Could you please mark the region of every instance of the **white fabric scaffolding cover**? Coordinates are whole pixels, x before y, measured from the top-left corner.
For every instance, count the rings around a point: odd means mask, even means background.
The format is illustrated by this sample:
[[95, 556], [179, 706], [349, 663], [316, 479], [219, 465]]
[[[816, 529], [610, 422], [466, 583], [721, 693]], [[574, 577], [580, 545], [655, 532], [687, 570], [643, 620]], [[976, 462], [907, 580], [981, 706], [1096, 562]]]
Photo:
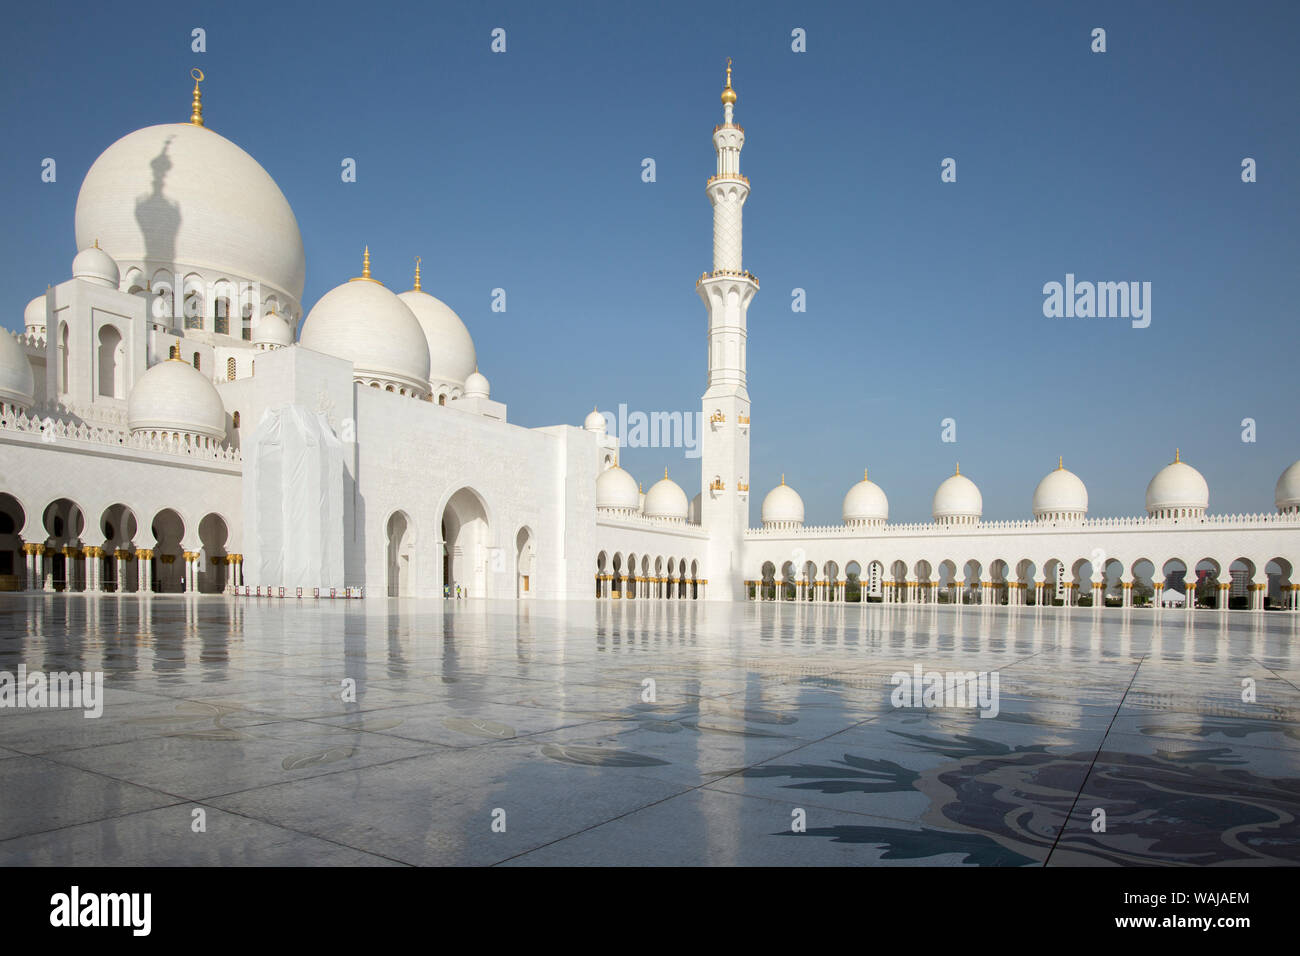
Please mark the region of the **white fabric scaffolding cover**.
[[322, 415], [289, 403], [266, 410], [254, 433], [252, 447], [244, 447], [245, 584], [254, 586], [285, 587], [291, 595], [300, 586], [309, 595], [312, 588], [344, 588], [343, 538], [344, 534], [342, 445]]

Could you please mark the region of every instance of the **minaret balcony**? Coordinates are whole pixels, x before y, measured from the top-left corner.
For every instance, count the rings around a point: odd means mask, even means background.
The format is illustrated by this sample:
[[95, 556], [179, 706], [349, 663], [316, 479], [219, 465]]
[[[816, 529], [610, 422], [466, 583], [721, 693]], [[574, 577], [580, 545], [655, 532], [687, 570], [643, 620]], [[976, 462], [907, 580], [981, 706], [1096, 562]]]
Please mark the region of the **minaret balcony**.
[[711, 185], [719, 181], [738, 181], [744, 183], [746, 186], [750, 185], [748, 178], [744, 175], [736, 172], [734, 173], [726, 173], [714, 175], [709, 178], [706, 185]]
[[729, 277], [744, 279], [753, 283], [756, 289], [759, 287], [759, 282], [756, 276], [747, 271], [743, 271], [719, 269], [711, 272], [705, 272], [696, 283], [697, 287], [703, 282], [709, 279]]

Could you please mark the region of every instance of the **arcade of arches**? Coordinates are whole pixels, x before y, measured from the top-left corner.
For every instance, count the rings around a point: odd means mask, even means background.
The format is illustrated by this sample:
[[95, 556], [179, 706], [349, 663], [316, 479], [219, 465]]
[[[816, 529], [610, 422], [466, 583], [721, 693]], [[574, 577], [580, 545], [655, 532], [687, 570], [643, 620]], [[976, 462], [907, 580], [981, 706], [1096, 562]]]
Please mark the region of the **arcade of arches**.
[[1206, 558], [1190, 563], [1175, 557], [1159, 562], [1144, 557], [1126, 564], [1113, 557], [1096, 569], [1086, 557], [1070, 562], [1052, 558], [1040, 568], [1028, 558], [1013, 563], [996, 559], [987, 569], [978, 561], [942, 560], [936, 565], [922, 559], [910, 567], [903, 561], [852, 561], [842, 568], [835, 562], [763, 562], [759, 577], [745, 581], [745, 596], [750, 601], [860, 603], [896, 603], [1035, 606], [1132, 607], [1264, 610], [1273, 608], [1300, 610], [1300, 584], [1292, 583], [1292, 564], [1282, 557], [1239, 557], [1227, 562]]
[[40, 590], [52, 592], [229, 593], [242, 582], [242, 554], [227, 552], [228, 526], [221, 514], [208, 513], [191, 529], [177, 511], [167, 507], [147, 515], [147, 523], [141, 522], [136, 509], [120, 502], [109, 506], [97, 515], [89, 515], [78, 502], [63, 497], [43, 503], [21, 502], [8, 493], [0, 493], [0, 590]]
[[625, 557], [620, 551], [611, 555], [603, 551], [598, 554], [595, 581], [595, 596], [599, 599], [623, 599], [654, 598], [696, 600], [705, 599], [708, 581], [700, 577], [699, 561], [682, 558], [630, 554]]

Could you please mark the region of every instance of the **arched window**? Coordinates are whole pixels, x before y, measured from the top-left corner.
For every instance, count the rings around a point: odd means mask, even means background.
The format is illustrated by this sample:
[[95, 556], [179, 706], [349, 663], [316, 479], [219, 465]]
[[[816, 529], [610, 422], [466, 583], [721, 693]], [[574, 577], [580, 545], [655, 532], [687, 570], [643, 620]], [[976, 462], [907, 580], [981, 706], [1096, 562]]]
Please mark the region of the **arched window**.
[[438, 403], [441, 407], [446, 405], [446, 395], [441, 393], [438, 397]]
[[227, 380], [232, 381], [236, 380], [237, 366], [236, 360], [233, 356], [228, 358], [227, 363]]
[[185, 293], [184, 300], [185, 329], [203, 329], [203, 302], [201, 294], [197, 291], [192, 290]]
[[119, 399], [124, 398], [124, 348], [121, 334], [115, 326], [105, 325], [99, 330], [98, 361], [99, 395]]
[[214, 327], [214, 331], [218, 334], [229, 334], [229, 325], [230, 301], [228, 297], [223, 295], [216, 298], [214, 304], [215, 308]]
[[242, 313], [242, 339], [246, 341], [251, 340], [253, 307], [252, 304], [245, 304]]
[[240, 426], [240, 415], [239, 411], [235, 411], [232, 416], [233, 428], [238, 430]]
[[60, 365], [59, 370], [59, 384], [61, 393], [67, 393], [70, 388], [69, 382], [70, 358], [70, 338], [68, 326], [61, 322], [59, 334]]
[[193, 366], [196, 370], [200, 370], [201, 366], [200, 353], [198, 352], [194, 352], [192, 362]]

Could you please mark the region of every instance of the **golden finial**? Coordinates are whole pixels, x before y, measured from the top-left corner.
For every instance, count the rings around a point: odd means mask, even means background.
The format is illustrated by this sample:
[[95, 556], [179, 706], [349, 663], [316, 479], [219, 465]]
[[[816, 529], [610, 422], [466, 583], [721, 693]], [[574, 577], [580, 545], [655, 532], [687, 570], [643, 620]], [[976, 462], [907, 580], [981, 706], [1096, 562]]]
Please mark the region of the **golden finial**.
[[97, 239], [95, 239], [93, 243], [93, 248], [98, 249], [99, 248]]
[[1058, 456], [1058, 470], [1063, 470], [1063, 456]]
[[413, 291], [421, 291], [421, 275], [420, 271], [421, 257], [417, 256], [415, 259], [415, 267]]
[[959, 476], [960, 474], [960, 466], [958, 461], [956, 464], [955, 473], [955, 475]]
[[785, 486], [786, 482], [785, 479], [785, 475], [786, 474], [782, 473], [781, 482], [781, 486]]
[[866, 481], [868, 480], [868, 469], [864, 467], [864, 476], [863, 480]]
[[191, 70], [191, 75], [195, 82], [192, 101], [192, 114], [189, 120], [190, 124], [202, 127], [204, 123], [202, 112], [202, 105], [200, 88], [200, 84], [204, 79], [204, 74], [200, 69], [196, 68]]
[[724, 105], [730, 105], [734, 106], [737, 101], [737, 95], [732, 86], [731, 80], [732, 64], [730, 56], [727, 60], [726, 79], [726, 85], [724, 90], [721, 95], [721, 100]]
[[1175, 463], [1179, 463], [1181, 460], [1180, 455], [1180, 451], [1177, 447], [1176, 452]]
[[361, 275], [348, 281], [366, 281], [379, 282], [371, 277], [370, 266], [370, 259], [368, 245], [364, 247], [363, 258], [363, 267]]

